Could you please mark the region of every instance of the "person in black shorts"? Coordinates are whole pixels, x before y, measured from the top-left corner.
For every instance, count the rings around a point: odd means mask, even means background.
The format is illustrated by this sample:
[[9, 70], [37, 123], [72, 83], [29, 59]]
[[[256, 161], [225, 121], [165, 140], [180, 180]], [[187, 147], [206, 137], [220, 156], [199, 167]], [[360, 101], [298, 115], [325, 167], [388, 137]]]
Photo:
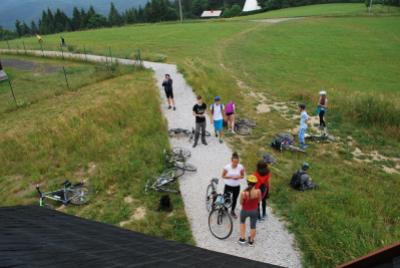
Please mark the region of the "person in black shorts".
[[172, 88], [173, 81], [170, 76], [169, 74], [165, 74], [165, 78], [163, 81], [162, 85], [164, 88], [167, 99], [168, 105], [168, 109], [169, 109], [173, 108], [174, 112], [176, 110], [174, 98], [173, 91], [173, 86]]
[[193, 146], [193, 148], [197, 146], [198, 141], [201, 131], [201, 140], [204, 145], [207, 145], [206, 138], [205, 140], [206, 122], [205, 113], [207, 109], [207, 105], [203, 102], [201, 95], [197, 97], [197, 102], [193, 107], [193, 114], [195, 117], [195, 123], [196, 121], [195, 128], [195, 138]]

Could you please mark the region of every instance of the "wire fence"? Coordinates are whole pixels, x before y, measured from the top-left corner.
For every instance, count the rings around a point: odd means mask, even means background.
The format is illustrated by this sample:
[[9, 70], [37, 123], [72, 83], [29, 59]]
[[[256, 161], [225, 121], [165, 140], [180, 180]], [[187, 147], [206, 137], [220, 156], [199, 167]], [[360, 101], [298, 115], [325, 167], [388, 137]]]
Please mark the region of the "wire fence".
[[[53, 95], [59, 95], [66, 90], [76, 90], [81, 87], [97, 81], [115, 76], [121, 73], [121, 68], [119, 68], [119, 61], [113, 57], [113, 52], [111, 47], [107, 47], [107, 51], [101, 58], [93, 59], [84, 45], [82, 51], [75, 51], [74, 46], [60, 45], [57, 54], [49, 54], [44, 47], [42, 42], [38, 42], [38, 46], [31, 50], [23, 40], [20, 44], [11, 44], [6, 40], [6, 45], [8, 50], [8, 54], [30, 56], [36, 56], [56, 58], [60, 58], [62, 64], [51, 62], [45, 62], [35, 65], [35, 61], [28, 59], [21, 59], [10, 57], [5, 58], [2, 65], [0, 60], [0, 70], [3, 76], [0, 75], [0, 113], [15, 110]], [[142, 67], [143, 63], [140, 49], [137, 49], [130, 60], [127, 56], [125, 59], [132, 61], [134, 68]], [[85, 67], [75, 65], [76, 61], [81, 62]], [[87, 67], [86, 63], [91, 63], [91, 67]], [[79, 58], [75, 54], [81, 54]], [[70, 57], [72, 52], [74, 57]]]

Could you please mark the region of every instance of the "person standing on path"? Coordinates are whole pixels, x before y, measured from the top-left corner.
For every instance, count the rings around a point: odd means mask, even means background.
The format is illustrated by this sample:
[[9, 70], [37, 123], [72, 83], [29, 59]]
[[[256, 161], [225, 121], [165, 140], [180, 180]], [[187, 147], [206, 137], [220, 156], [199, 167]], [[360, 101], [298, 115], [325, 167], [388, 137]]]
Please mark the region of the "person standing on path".
[[320, 91], [319, 93], [319, 97], [317, 109], [317, 113], [319, 117], [320, 123], [320, 129], [325, 135], [327, 132], [326, 130], [325, 115], [328, 105], [328, 102], [327, 95], [326, 91]]
[[219, 143], [223, 143], [223, 134], [224, 110], [225, 109], [224, 104], [221, 103], [221, 98], [217, 95], [214, 99], [215, 103], [211, 105], [210, 114], [210, 122], [213, 123], [216, 137], [219, 137]]
[[257, 182], [255, 186], [255, 189], [260, 189], [261, 193], [261, 200], [262, 210], [261, 212], [260, 205], [259, 203], [258, 205], [258, 220], [260, 221], [264, 221], [266, 216], [266, 198], [267, 200], [269, 194], [270, 184], [271, 173], [268, 167], [268, 165], [264, 160], [260, 160], [257, 164], [257, 170], [253, 175], [257, 178]]
[[300, 126], [298, 136], [299, 140], [300, 148], [304, 150], [304, 149], [308, 147], [305, 143], [305, 135], [308, 128], [308, 123], [310, 119], [306, 111], [306, 105], [304, 104], [299, 104], [300, 114]]
[[168, 109], [169, 109], [173, 108], [174, 112], [176, 110], [174, 98], [172, 84], [173, 86], [173, 81], [170, 76], [169, 74], [165, 74], [165, 78], [163, 81], [162, 85], [164, 88], [168, 104]]
[[238, 197], [240, 192], [240, 180], [244, 179], [245, 169], [240, 163], [239, 155], [234, 151], [231, 158], [231, 163], [225, 166], [223, 170], [222, 177], [224, 179], [225, 185], [224, 190], [224, 194], [232, 194], [232, 201], [231, 214], [233, 218], [237, 218], [235, 211], [236, 206]]
[[250, 247], [254, 246], [254, 241], [256, 234], [256, 226], [258, 215], [258, 205], [261, 199], [261, 191], [255, 187], [257, 182], [257, 178], [253, 175], [249, 175], [247, 179], [248, 187], [241, 193], [240, 198], [240, 204], [242, 205], [242, 209], [240, 215], [240, 233], [239, 244], [246, 244], [246, 228], [245, 224], [246, 218], [250, 217], [250, 236], [247, 242]]
[[197, 102], [198, 103], [193, 106], [193, 114], [195, 117], [195, 137], [194, 141], [193, 148], [197, 146], [199, 137], [201, 131], [201, 140], [204, 145], [208, 145], [207, 144], [205, 137], [206, 127], [206, 122], [205, 113], [207, 109], [207, 106], [203, 101], [201, 96], [197, 96]]
[[233, 101], [229, 101], [226, 105], [225, 107], [225, 111], [226, 119], [227, 123], [228, 131], [230, 131], [233, 133], [234, 133], [235, 115], [235, 105]]

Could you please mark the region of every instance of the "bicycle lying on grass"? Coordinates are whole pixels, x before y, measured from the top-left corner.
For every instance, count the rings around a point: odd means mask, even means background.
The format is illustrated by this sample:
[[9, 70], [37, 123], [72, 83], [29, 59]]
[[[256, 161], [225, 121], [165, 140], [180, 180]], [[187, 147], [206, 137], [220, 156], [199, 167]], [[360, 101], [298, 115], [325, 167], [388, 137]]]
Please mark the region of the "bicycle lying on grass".
[[281, 152], [284, 150], [289, 150], [287, 151], [295, 152], [306, 153], [306, 151], [294, 145], [294, 139], [292, 134], [284, 132], [277, 134], [276, 136], [271, 143], [270, 146], [275, 149]]
[[72, 204], [77, 205], [82, 205], [87, 203], [90, 198], [90, 194], [89, 189], [85, 186], [83, 182], [73, 184], [67, 180], [62, 183], [62, 188], [55, 191], [49, 192], [42, 192], [39, 185], [36, 185], [36, 189], [38, 192], [40, 197], [39, 202], [39, 206], [53, 209], [53, 206], [46, 201], [50, 200], [62, 203], [64, 205]]
[[145, 186], [145, 193], [151, 190], [160, 191], [174, 193], [179, 193], [180, 191], [174, 188], [166, 186], [176, 181], [180, 177], [184, 175], [186, 171], [190, 172], [194, 172], [198, 169], [193, 165], [186, 163], [187, 160], [191, 155], [190, 151], [179, 147], [175, 147], [170, 151], [165, 151], [165, 158], [167, 167], [160, 175], [148, 180]]
[[243, 118], [238, 118], [235, 123], [234, 128], [235, 133], [236, 133], [240, 135], [250, 135], [252, 131], [252, 129], [256, 127], [256, 123], [253, 121], [249, 119]]
[[327, 143], [334, 142], [336, 141], [335, 137], [332, 136], [328, 134], [322, 133], [318, 135], [310, 134], [306, 134], [305, 136], [305, 140], [312, 142], [321, 143]]
[[233, 222], [230, 214], [228, 211], [232, 204], [232, 194], [221, 194], [217, 193], [218, 178], [213, 178], [210, 183], [207, 187], [206, 194], [206, 208], [209, 212], [208, 223], [209, 229], [212, 235], [217, 238], [222, 240], [228, 238], [232, 234], [233, 228]]

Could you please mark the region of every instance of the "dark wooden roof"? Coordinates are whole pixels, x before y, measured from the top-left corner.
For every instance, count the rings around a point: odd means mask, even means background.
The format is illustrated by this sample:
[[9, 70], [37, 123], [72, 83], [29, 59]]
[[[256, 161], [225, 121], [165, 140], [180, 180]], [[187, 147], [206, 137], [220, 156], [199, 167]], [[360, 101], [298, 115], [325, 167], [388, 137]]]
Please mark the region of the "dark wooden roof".
[[0, 267], [69, 267], [196, 267], [279, 267], [229, 255], [215, 252], [176, 242], [150, 236], [109, 225], [72, 216], [60, 212], [34, 206], [20, 206], [16, 207], [6, 207], [0, 208]]

